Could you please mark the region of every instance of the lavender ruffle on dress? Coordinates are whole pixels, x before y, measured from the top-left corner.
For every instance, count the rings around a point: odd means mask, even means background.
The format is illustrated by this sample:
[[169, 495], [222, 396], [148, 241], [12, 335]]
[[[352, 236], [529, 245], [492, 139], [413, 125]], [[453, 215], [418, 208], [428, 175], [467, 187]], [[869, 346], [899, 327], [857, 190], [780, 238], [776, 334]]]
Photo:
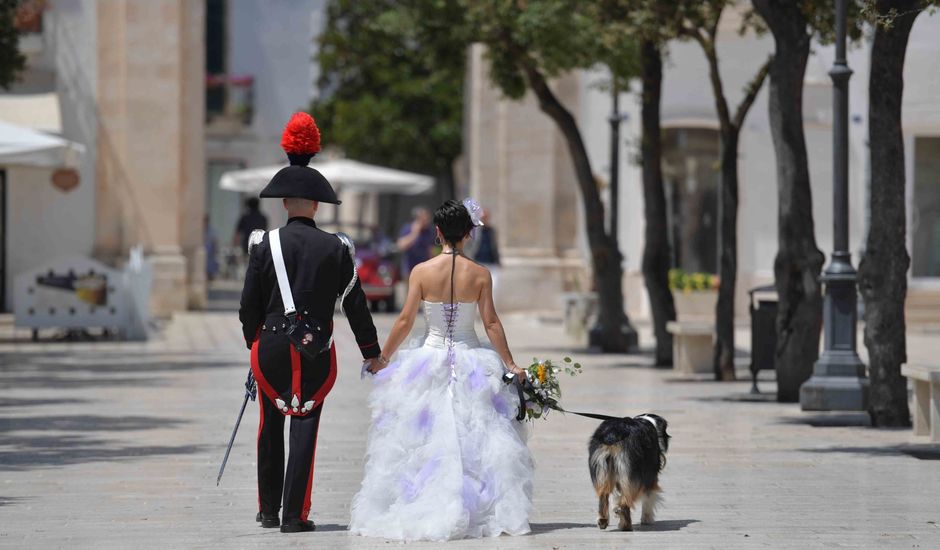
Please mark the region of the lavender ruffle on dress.
[[526, 442], [526, 428], [514, 419], [519, 402], [512, 389], [501, 381], [505, 369], [499, 356], [490, 349], [481, 347], [474, 331], [475, 303], [453, 305], [423, 302], [428, 329], [422, 347], [401, 350], [390, 365], [374, 377], [374, 386], [369, 401], [372, 417], [363, 483], [352, 504], [350, 528], [351, 533], [400, 540], [441, 540], [529, 533], [533, 464]]

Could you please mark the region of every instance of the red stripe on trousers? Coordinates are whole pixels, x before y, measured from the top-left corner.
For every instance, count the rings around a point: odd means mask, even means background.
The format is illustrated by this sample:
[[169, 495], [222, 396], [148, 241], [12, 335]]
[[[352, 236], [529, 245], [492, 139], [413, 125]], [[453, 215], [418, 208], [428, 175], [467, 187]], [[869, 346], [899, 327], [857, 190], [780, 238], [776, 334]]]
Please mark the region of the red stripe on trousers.
[[[250, 356], [250, 364], [255, 380], [258, 381], [260, 372], [260, 367], [258, 363], [258, 347], [260, 338], [257, 335], [252, 345]], [[256, 442], [256, 452], [260, 458], [260, 440], [262, 433], [265, 419], [264, 414], [264, 408], [262, 400], [264, 397], [263, 395], [258, 397], [259, 409], [260, 410], [259, 423]], [[261, 494], [260, 481], [259, 479], [258, 490], [258, 503], [259, 513], [261, 510]]]
[[292, 379], [292, 396], [296, 396], [299, 400], [302, 396], [301, 383], [301, 358], [300, 353], [295, 346], [289, 344], [291, 361]]

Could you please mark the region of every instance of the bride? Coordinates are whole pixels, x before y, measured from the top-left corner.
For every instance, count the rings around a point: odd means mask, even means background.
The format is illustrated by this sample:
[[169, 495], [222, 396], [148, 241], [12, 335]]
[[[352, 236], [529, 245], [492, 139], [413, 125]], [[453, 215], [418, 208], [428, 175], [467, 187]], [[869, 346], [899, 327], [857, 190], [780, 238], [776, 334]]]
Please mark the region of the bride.
[[[493, 303], [490, 272], [461, 254], [475, 224], [466, 205], [451, 199], [433, 214], [439, 240], [443, 245], [442, 254], [418, 266], [411, 273], [407, 300], [383, 348], [385, 354], [372, 366], [374, 385], [369, 401], [371, 416], [364, 480], [352, 504], [349, 530], [355, 534], [402, 540], [434, 540], [528, 534], [533, 468], [523, 425], [515, 419], [519, 400], [501, 378], [508, 370], [523, 378], [525, 372], [515, 365]], [[427, 329], [421, 347], [400, 350], [392, 362], [388, 361], [410, 332], [419, 309], [423, 309]], [[482, 347], [474, 330], [475, 308], [479, 313], [494, 349]], [[471, 211], [480, 208], [468, 200]]]

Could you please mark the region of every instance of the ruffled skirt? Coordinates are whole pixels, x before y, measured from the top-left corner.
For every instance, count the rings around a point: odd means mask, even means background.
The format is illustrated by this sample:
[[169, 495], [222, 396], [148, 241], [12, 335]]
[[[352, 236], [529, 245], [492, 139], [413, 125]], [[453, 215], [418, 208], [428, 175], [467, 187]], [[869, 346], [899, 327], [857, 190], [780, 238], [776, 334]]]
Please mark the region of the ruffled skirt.
[[500, 357], [488, 348], [457, 346], [454, 351], [454, 369], [449, 365], [446, 349], [427, 346], [400, 351], [395, 361], [373, 378], [374, 385], [369, 401], [372, 422], [368, 438], [365, 472], [362, 487], [352, 502], [350, 531], [355, 534], [401, 540], [442, 540], [472, 537], [494, 537], [504, 533], [515, 535], [528, 533], [532, 491], [533, 463], [526, 445], [526, 428], [514, 418], [519, 406], [515, 392], [500, 379], [505, 371]]

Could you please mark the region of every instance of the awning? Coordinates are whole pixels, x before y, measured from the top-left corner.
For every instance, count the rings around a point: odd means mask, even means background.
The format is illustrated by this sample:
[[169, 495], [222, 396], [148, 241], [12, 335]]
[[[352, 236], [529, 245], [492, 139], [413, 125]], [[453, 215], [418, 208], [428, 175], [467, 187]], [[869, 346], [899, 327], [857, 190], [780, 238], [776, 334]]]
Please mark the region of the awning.
[[[421, 194], [433, 189], [434, 178], [420, 174], [372, 165], [348, 159], [313, 161], [310, 166], [321, 172], [328, 181], [339, 190], [371, 193], [389, 193], [411, 195]], [[226, 172], [221, 176], [219, 185], [223, 190], [258, 194], [283, 165], [277, 165]]]
[[0, 165], [43, 167], [49, 168], [74, 167], [84, 150], [82, 145], [59, 137], [0, 121]]

